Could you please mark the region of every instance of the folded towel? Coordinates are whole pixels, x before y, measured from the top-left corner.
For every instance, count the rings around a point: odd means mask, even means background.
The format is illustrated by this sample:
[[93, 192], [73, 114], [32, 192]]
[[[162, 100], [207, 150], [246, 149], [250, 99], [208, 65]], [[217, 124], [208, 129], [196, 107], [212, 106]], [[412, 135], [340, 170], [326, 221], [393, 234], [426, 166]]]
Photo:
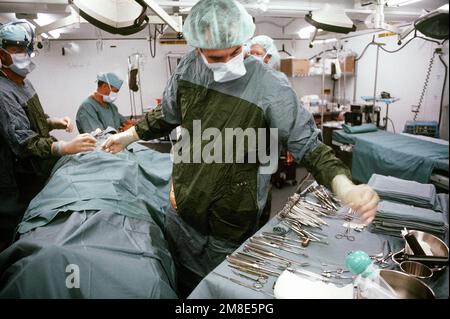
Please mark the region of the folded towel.
[[364, 124], [356, 126], [350, 126], [346, 124], [343, 124], [342, 126], [345, 132], [350, 134], [365, 133], [370, 132], [374, 132], [378, 131], [378, 129], [375, 124], [370, 123], [368, 124]]
[[390, 176], [386, 176], [375, 174], [373, 174], [367, 184], [370, 186], [377, 192], [381, 199], [402, 203], [407, 205], [411, 205], [419, 207], [429, 208], [437, 210], [441, 210], [439, 205], [437, 205], [438, 201], [435, 185], [429, 184], [424, 184], [413, 181], [406, 180]]
[[371, 230], [374, 232], [382, 233], [399, 237], [401, 236], [400, 231], [405, 227], [409, 229], [415, 229], [434, 234], [441, 238], [443, 238], [448, 230], [448, 226], [444, 214], [428, 209], [386, 201], [380, 201], [378, 208], [378, 212], [371, 226]]

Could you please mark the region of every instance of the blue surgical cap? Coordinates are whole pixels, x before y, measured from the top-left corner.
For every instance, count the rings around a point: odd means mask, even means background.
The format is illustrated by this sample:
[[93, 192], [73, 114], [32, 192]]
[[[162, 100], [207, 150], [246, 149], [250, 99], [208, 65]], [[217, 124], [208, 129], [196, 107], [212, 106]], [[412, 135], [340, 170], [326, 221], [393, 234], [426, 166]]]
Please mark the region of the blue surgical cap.
[[211, 49], [224, 49], [243, 44], [253, 36], [255, 29], [255, 25], [252, 18], [241, 4], [233, 0], [200, 0], [192, 9], [184, 24], [184, 36], [188, 44], [196, 48]]
[[97, 76], [97, 80], [100, 81], [107, 83], [111, 86], [116, 88], [120, 90], [121, 87], [123, 83], [123, 81], [117, 74], [110, 72], [108, 73], [99, 73]]
[[[29, 55], [33, 49], [32, 47], [33, 43], [33, 34], [30, 34], [23, 25], [27, 22], [23, 22], [19, 21], [18, 22], [5, 24], [6, 25], [0, 25], [0, 49], [7, 45], [15, 45], [27, 48]], [[30, 29], [31, 33], [33, 31]]]

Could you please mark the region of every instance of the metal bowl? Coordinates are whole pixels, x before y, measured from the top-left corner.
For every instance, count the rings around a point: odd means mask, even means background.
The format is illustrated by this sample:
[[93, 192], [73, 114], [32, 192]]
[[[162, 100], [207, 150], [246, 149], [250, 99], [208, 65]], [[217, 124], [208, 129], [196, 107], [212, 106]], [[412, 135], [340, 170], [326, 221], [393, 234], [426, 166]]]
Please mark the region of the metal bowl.
[[422, 279], [429, 278], [433, 275], [433, 271], [427, 266], [426, 265], [419, 262], [413, 261], [404, 261], [400, 263], [400, 269], [407, 274]]
[[[419, 243], [422, 242], [426, 243], [429, 247], [432, 253], [431, 256], [447, 257], [448, 259], [449, 253], [449, 248], [442, 240], [435, 236], [421, 231], [413, 230], [409, 230], [409, 233], [415, 236]], [[405, 240], [405, 246], [404, 250], [406, 254], [414, 254]], [[445, 268], [447, 266], [435, 267], [430, 267], [434, 271], [439, 271]], [[426, 254], [429, 255], [431, 254]]]
[[414, 277], [409, 275], [402, 272], [391, 270], [380, 270], [380, 274], [387, 283], [393, 288], [400, 298], [407, 299], [435, 299], [435, 295], [432, 289], [427, 285], [420, 280]]

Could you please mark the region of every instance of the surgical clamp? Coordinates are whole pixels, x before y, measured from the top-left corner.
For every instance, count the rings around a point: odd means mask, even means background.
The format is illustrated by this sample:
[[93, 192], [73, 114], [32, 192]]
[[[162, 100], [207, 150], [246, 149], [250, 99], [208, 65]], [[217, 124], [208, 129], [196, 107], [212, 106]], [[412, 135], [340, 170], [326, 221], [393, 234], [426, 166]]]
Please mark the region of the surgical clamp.
[[340, 239], [346, 238], [346, 239], [350, 241], [354, 241], [355, 239], [356, 238], [352, 235], [350, 235], [350, 228], [346, 227], [346, 229], [344, 233], [340, 233], [335, 235], [335, 238]]

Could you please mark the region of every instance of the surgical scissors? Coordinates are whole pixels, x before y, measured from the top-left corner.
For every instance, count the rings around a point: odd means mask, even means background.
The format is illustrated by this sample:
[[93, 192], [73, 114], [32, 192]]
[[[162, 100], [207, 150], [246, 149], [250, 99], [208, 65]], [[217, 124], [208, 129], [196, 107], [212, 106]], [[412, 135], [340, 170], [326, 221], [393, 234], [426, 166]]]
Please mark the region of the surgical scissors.
[[356, 238], [352, 235], [350, 235], [350, 228], [347, 227], [344, 233], [340, 233], [335, 235], [335, 238], [340, 239], [346, 238], [346, 239], [350, 241], [354, 241], [355, 239]]

